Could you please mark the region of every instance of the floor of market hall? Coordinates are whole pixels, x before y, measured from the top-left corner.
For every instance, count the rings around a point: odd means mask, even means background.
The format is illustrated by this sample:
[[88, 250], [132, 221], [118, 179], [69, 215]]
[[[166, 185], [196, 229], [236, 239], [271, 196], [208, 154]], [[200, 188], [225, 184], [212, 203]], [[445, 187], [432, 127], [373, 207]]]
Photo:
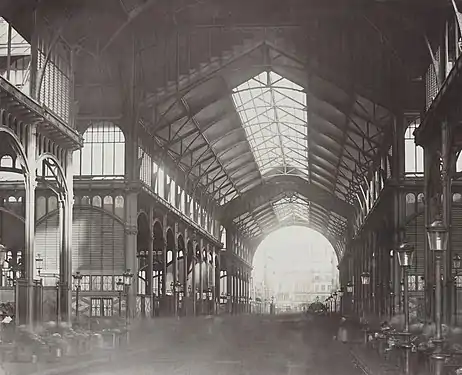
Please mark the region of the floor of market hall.
[[134, 373], [141, 375], [153, 374], [224, 375], [322, 375], [326, 374], [353, 375], [362, 373], [354, 365], [347, 346], [333, 339], [336, 327], [313, 321], [302, 315], [277, 315], [270, 316], [214, 317], [201, 320], [179, 321], [172, 330], [175, 331], [160, 340], [155, 327], [141, 346], [135, 349], [132, 343], [129, 355], [116, 356], [111, 362], [80, 369], [66, 374], [113, 375], [124, 375]]

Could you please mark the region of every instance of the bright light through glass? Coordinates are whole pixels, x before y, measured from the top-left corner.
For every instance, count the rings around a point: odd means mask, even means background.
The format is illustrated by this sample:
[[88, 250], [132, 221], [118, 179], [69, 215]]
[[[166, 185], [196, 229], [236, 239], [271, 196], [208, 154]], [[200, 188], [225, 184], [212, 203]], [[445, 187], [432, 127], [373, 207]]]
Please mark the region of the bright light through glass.
[[327, 239], [317, 232], [307, 228], [298, 226], [292, 226], [275, 231], [262, 241], [255, 254], [253, 265], [251, 292], [252, 298], [269, 299], [274, 296], [277, 305], [281, 307], [288, 305], [295, 307], [305, 303], [314, 302], [317, 298], [322, 301], [340, 287], [338, 280], [337, 259], [332, 246]]
[[303, 220], [309, 222], [308, 203], [298, 196], [291, 197], [293, 198], [285, 197], [274, 203], [273, 206], [275, 212], [280, 223], [289, 218], [292, 219], [298, 219]]
[[306, 101], [306, 95], [303, 91], [303, 88], [273, 72], [263, 72], [233, 90], [233, 99], [237, 110], [239, 114], [253, 153], [262, 175], [278, 173], [308, 176], [307, 120]]

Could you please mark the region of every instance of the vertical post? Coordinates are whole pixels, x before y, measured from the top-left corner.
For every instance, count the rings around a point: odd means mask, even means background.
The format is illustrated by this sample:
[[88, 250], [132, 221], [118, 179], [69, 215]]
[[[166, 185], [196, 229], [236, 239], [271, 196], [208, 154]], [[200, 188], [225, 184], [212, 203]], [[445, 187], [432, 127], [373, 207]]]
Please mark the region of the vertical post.
[[227, 310], [228, 314], [231, 314], [232, 312], [231, 304], [232, 304], [231, 298], [232, 294], [231, 295], [232, 285], [232, 275], [231, 266], [230, 266], [227, 261], [226, 268], [226, 280], [227, 286], [226, 284], [227, 306]]
[[154, 289], [153, 286], [154, 280], [153, 282], [154, 273], [153, 269], [154, 259], [154, 242], [155, 238], [154, 237], [154, 209], [152, 205], [148, 209], [149, 234], [149, 238], [147, 259], [146, 278], [146, 289], [145, 293], [147, 294], [147, 298], [149, 298], [151, 311], [150, 315], [151, 319], [154, 315], [155, 306], [154, 305], [154, 298], [153, 293]]
[[56, 294], [57, 299], [56, 312], [56, 316], [57, 326], [59, 327], [62, 318], [61, 313], [61, 282], [59, 278], [56, 283], [56, 288], [57, 296]]
[[185, 240], [188, 238], [188, 233], [187, 228], [184, 233], [184, 237], [185, 241], [183, 252], [183, 276], [184, 274], [183, 283], [183, 315], [187, 315], [189, 308], [187, 308], [188, 294], [188, 270], [189, 272], [188, 265], [190, 253], [189, 255], [188, 251], [189, 253], [188, 241]]
[[69, 277], [71, 273], [70, 268], [69, 270], [70, 260], [69, 245], [67, 239], [67, 233], [69, 225], [67, 218], [67, 211], [69, 206], [66, 201], [66, 197], [59, 197], [58, 206], [59, 204], [59, 229], [61, 241], [60, 262], [60, 270], [59, 274], [60, 290], [61, 294], [60, 299], [61, 319], [70, 325], [72, 319], [71, 314], [72, 306], [71, 308], [72, 298], [71, 283]]
[[26, 312], [26, 325], [32, 330], [34, 319], [34, 294], [35, 260], [35, 199], [36, 177], [36, 148], [37, 134], [35, 125], [31, 125], [26, 128], [27, 134], [27, 149], [26, 147], [27, 156], [28, 172], [25, 178], [25, 254], [25, 273], [27, 289]]
[[210, 285], [209, 280], [209, 270], [210, 266], [209, 259], [209, 247], [207, 243], [205, 250], [205, 255], [203, 252], [203, 266], [204, 278], [205, 284], [203, 288], [205, 291], [205, 315], [209, 315], [210, 304], [209, 297], [209, 289]]
[[79, 300], [80, 284], [80, 280], [78, 280], [78, 282], [76, 290], [76, 320], [78, 323], [79, 317]]
[[203, 239], [201, 238], [199, 244], [200, 242], [199, 257], [199, 272], [200, 276], [199, 283], [199, 315], [202, 315], [204, 311], [203, 295], [204, 289], [204, 285], [203, 281], [204, 277], [203, 272], [204, 263], [203, 254]]
[[435, 321], [436, 329], [435, 338], [433, 341], [435, 345], [435, 349], [432, 356], [434, 360], [435, 371], [435, 375], [442, 375], [443, 373], [444, 357], [442, 353], [443, 340], [442, 331], [442, 300], [441, 275], [441, 254], [437, 253], [435, 256]]
[[443, 302], [443, 321], [450, 324], [451, 320], [451, 314], [452, 284], [453, 280], [451, 276], [452, 272], [452, 266], [451, 215], [452, 200], [451, 187], [451, 179], [452, 175], [451, 170], [452, 163], [451, 162], [451, 150], [450, 131], [448, 122], [446, 120], [442, 122], [441, 127], [442, 134], [441, 139], [442, 143], [441, 147], [442, 155], [442, 185], [443, 223], [446, 227], [448, 232], [448, 245], [444, 260], [443, 271], [444, 289], [442, 298]]
[[73, 212], [74, 191], [73, 188], [73, 166], [72, 159], [73, 155], [72, 152], [67, 152], [66, 159], [66, 165], [65, 169], [66, 177], [67, 191], [65, 196], [63, 210], [64, 208], [64, 229], [63, 238], [64, 246], [63, 250], [65, 255], [64, 270], [64, 274], [66, 286], [65, 300], [64, 302], [66, 306], [67, 316], [66, 321], [70, 324], [72, 319], [71, 314], [72, 316], [72, 234]]
[[175, 222], [174, 227], [174, 248], [172, 252], [173, 258], [173, 305], [174, 303], [173, 310], [174, 316], [177, 317], [179, 313], [178, 308], [179, 300], [178, 279], [179, 281], [178, 268], [178, 255], [179, 251], [178, 238], [179, 232], [178, 228], [178, 224], [179, 223]]
[[454, 288], [454, 305], [454, 320], [453, 325], [456, 326], [458, 325], [458, 300], [457, 296], [458, 292], [458, 274], [456, 271], [456, 275], [454, 277], [454, 282], [453, 280]]
[[216, 310], [216, 300], [217, 296], [216, 289], [216, 270], [215, 255], [215, 251], [213, 247], [212, 248], [210, 252], [211, 254], [211, 276], [210, 274], [211, 286], [212, 297], [211, 304], [211, 314], [215, 316]]
[[[408, 266], [403, 268], [404, 298], [404, 332], [406, 335], [406, 341], [410, 338], [408, 337], [409, 331], [409, 292], [408, 287], [409, 289], [408, 280]], [[405, 357], [405, 365], [404, 374], [409, 375], [410, 373], [410, 355], [409, 350], [411, 349], [407, 346], [411, 343], [406, 342], [405, 353], [404, 351]]]
[[11, 48], [12, 30], [12, 26], [10, 22], [8, 22], [7, 42], [7, 65], [6, 78], [9, 82], [10, 79], [11, 65]]
[[[137, 207], [137, 201], [138, 197], [136, 192], [129, 191], [126, 197], [126, 214], [125, 237], [126, 244], [125, 253], [125, 263], [126, 269], [132, 270], [136, 281], [138, 278], [138, 264], [136, 256], [137, 250]], [[137, 289], [137, 282], [133, 282], [127, 289], [126, 294], [127, 295], [126, 300], [127, 304], [126, 309], [131, 313], [135, 312]]]
[[[425, 316], [426, 320], [430, 320], [433, 315], [432, 306], [434, 306], [433, 285], [434, 276], [432, 271], [433, 257], [429, 247], [428, 241], [424, 241], [424, 284], [425, 282], [424, 300]], [[427, 197], [424, 201], [424, 223], [425, 227], [429, 227], [432, 215], [431, 210], [431, 184], [432, 156], [428, 144], [424, 149], [424, 196]]]
[[161, 284], [162, 290], [162, 301], [161, 305], [163, 311], [164, 309], [164, 313], [167, 313], [167, 300], [166, 296], [167, 286], [167, 226], [168, 224], [167, 217], [166, 213], [163, 217], [163, 232], [162, 255], [162, 259], [163, 259], [162, 263], [163, 267], [162, 272], [162, 286]]
[[192, 300], [193, 316], [196, 316], [196, 304], [197, 300], [196, 287], [196, 269], [195, 271], [196, 265], [196, 249], [197, 243], [196, 236], [197, 235], [193, 234], [193, 244], [192, 257], [191, 261], [192, 261], [191, 282], [191, 296], [190, 296]]

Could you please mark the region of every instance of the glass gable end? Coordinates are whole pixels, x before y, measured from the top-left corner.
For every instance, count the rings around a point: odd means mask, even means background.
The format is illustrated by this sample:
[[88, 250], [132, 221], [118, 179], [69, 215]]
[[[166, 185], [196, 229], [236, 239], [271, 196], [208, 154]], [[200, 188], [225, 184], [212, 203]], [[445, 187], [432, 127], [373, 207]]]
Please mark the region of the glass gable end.
[[300, 219], [309, 222], [309, 217], [308, 204], [304, 200], [297, 196], [292, 197], [285, 197], [278, 201], [273, 204], [273, 208], [280, 223], [281, 222], [289, 218], [296, 219]]
[[307, 120], [306, 97], [303, 88], [273, 72], [263, 72], [233, 90], [232, 96], [244, 128], [253, 153], [262, 175], [285, 174], [297, 174], [308, 177], [308, 170]]

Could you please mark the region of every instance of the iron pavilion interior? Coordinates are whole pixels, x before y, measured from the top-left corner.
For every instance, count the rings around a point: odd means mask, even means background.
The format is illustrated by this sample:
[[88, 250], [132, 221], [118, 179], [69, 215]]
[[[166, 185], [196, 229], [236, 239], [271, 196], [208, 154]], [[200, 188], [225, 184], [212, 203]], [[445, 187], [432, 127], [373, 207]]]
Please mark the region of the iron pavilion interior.
[[250, 312], [251, 262], [257, 246], [268, 234], [284, 226], [303, 225], [322, 233], [331, 242], [339, 262], [340, 285], [360, 286], [362, 273], [370, 273], [370, 288], [353, 287], [351, 308], [381, 315], [403, 308], [398, 249], [402, 242], [413, 243], [415, 259], [408, 271], [409, 292], [424, 308], [418, 313], [430, 318], [435, 315], [435, 255], [426, 239], [427, 227], [439, 217], [449, 239], [442, 258], [442, 321], [456, 322], [461, 305], [457, 298], [462, 281], [452, 263], [462, 242], [461, 141], [459, 99], [460, 88], [462, 5], [457, 1], [361, 1], [273, 0], [235, 1], [75, 0], [47, 1], [5, 0], [0, 3], [0, 172], [0, 235], [4, 257], [1, 287], [6, 296], [15, 296], [17, 322], [33, 325], [59, 310], [60, 319], [126, 314], [132, 317], [176, 314], [235, 313]]

